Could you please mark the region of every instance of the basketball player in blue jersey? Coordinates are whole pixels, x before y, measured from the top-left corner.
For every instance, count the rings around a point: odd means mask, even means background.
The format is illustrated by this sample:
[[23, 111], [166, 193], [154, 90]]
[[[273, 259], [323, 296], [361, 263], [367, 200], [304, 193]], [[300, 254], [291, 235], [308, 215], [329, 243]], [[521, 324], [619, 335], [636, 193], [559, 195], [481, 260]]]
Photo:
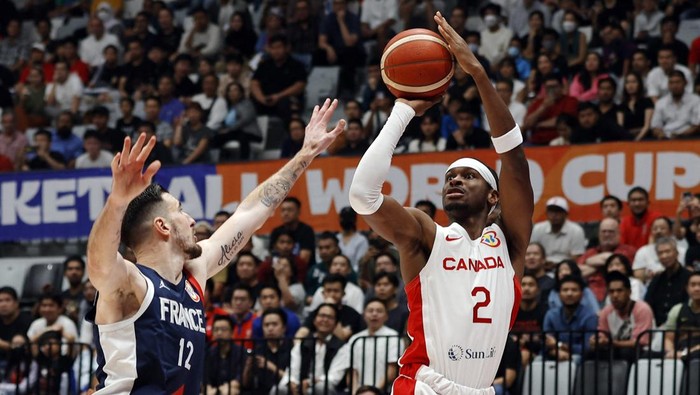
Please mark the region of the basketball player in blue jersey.
[[[338, 101], [326, 100], [322, 107], [316, 106], [307, 127], [302, 150], [280, 170], [256, 188], [238, 207], [234, 214], [207, 240], [197, 242], [194, 233], [195, 220], [183, 211], [181, 203], [161, 187], [150, 182], [161, 165], [156, 161], [144, 169], [144, 164], [156, 142], [154, 137], [147, 141], [143, 133], [132, 146], [130, 138], [125, 139], [122, 151], [116, 155], [111, 165], [113, 178], [112, 190], [89, 236], [87, 252], [89, 277], [98, 291], [97, 303], [91, 318], [96, 325], [96, 336], [98, 349], [97, 394], [199, 394], [202, 380], [205, 351], [205, 323], [202, 287], [208, 279], [224, 268], [253, 234], [272, 214], [313, 159], [327, 148], [344, 129], [345, 121], [341, 120], [331, 132], [326, 130]], [[136, 262], [127, 261], [117, 252], [120, 242], [134, 250]]]
[[434, 18], [459, 66], [474, 79], [492, 130], [492, 141], [502, 163], [500, 183], [495, 171], [478, 160], [465, 157], [452, 163], [445, 172], [442, 193], [442, 205], [451, 223], [448, 227], [438, 226], [424, 211], [404, 207], [391, 197], [382, 195], [381, 190], [390, 168], [393, 151], [408, 123], [415, 115], [421, 115], [439, 100], [397, 100], [390, 116], [381, 132], [361, 160], [356, 170], [350, 192], [351, 205], [374, 230], [398, 247], [410, 312], [406, 330], [413, 341], [400, 360], [400, 375], [394, 382], [393, 393], [397, 395], [416, 394], [484, 395], [495, 393], [492, 385], [505, 345], [508, 332], [517, 312], [520, 296], [519, 279], [524, 269], [524, 256], [530, 237], [534, 202], [527, 161], [521, 145], [523, 138], [508, 109], [495, 90], [484, 69], [462, 38], [449, 25], [439, 12]]

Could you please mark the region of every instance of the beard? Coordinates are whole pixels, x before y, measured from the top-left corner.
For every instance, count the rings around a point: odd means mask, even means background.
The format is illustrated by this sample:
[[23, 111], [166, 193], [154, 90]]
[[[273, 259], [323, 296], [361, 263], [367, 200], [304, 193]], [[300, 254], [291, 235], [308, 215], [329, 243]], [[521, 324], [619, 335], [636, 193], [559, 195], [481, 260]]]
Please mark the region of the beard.
[[202, 253], [202, 249], [200, 245], [190, 239], [188, 240], [185, 235], [175, 228], [175, 233], [176, 241], [186, 255], [188, 259], [194, 259], [200, 257]]

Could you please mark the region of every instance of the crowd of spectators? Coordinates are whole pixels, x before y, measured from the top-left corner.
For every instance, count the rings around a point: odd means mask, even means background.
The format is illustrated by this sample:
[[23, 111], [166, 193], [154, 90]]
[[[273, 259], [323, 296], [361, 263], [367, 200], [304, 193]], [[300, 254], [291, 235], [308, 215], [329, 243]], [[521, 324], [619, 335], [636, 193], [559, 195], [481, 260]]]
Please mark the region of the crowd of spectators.
[[[141, 9], [120, 0], [33, 2], [4, 0], [0, 39], [0, 107], [3, 113], [0, 155], [3, 170], [18, 170], [104, 167], [126, 137], [145, 131], [153, 133], [162, 145], [152, 157], [171, 165], [251, 158], [250, 145], [263, 140], [256, 118], [265, 115], [279, 120], [283, 141], [274, 144], [284, 158], [295, 153], [303, 137], [303, 123], [312, 105], [305, 96], [309, 74], [317, 67], [339, 66], [337, 95], [348, 121], [346, 134], [328, 150], [328, 155], [360, 155], [373, 140], [391, 109], [393, 98], [380, 77], [380, 51], [397, 32], [414, 27], [436, 29], [431, 14], [441, 10], [482, 61], [531, 146], [581, 144], [610, 141], [653, 140], [697, 138], [700, 124], [699, 38], [689, 43], [679, 39], [679, 25], [700, 15], [697, 0], [499, 0], [487, 1], [401, 0], [266, 1], [252, 4], [238, 0], [193, 2], [143, 0]], [[488, 126], [474, 82], [458, 67], [441, 105], [411, 123], [396, 152], [428, 152], [489, 147]], [[239, 156], [226, 156], [229, 141], [238, 141]]]

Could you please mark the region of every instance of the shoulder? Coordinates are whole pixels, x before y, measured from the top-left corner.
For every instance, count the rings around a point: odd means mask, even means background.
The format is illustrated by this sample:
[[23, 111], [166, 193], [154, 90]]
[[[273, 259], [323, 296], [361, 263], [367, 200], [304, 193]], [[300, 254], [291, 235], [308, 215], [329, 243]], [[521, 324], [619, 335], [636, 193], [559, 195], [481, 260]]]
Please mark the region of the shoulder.
[[[653, 314], [652, 310], [648, 303], [642, 300], [638, 300], [640, 301], [635, 301], [635, 304], [633, 309], [633, 313], [638, 314], [640, 313], [645, 314]], [[681, 306], [679, 305], [681, 304], [674, 306], [671, 310], [677, 306]]]

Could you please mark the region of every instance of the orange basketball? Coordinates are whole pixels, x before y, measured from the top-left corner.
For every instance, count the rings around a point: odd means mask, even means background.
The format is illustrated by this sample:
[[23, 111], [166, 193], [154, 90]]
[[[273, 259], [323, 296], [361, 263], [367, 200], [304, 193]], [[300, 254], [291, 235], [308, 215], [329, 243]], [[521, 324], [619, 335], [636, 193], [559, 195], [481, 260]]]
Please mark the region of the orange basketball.
[[446, 91], [454, 72], [454, 61], [446, 43], [441, 36], [427, 29], [410, 29], [397, 34], [385, 47], [380, 64], [382, 79], [392, 94], [399, 98], [416, 99], [425, 99], [440, 95]]

